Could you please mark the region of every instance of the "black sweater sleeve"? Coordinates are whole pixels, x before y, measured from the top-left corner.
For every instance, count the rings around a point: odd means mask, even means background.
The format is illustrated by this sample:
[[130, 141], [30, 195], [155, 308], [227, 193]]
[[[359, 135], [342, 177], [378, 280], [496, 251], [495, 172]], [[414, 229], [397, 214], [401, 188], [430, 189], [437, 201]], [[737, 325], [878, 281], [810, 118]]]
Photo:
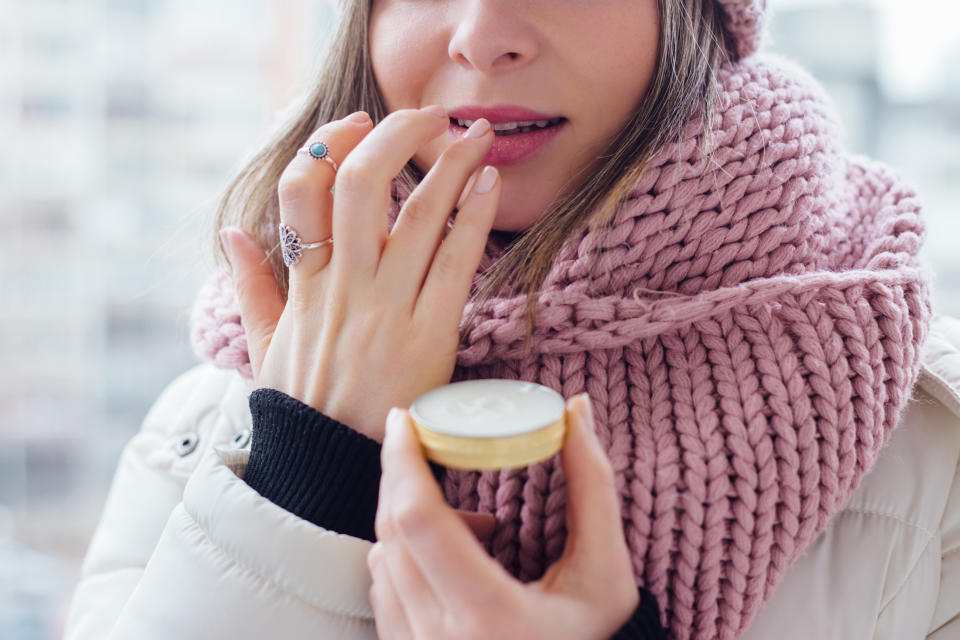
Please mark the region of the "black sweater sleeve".
[[375, 542], [374, 525], [381, 473], [380, 460], [380, 444], [309, 406], [279, 391], [271, 389], [256, 389], [249, 398], [253, 424], [250, 455], [244, 479], [258, 493], [288, 511], [323, 528]]
[[[374, 526], [381, 472], [379, 443], [289, 396], [275, 389], [256, 389], [249, 397], [253, 425], [250, 454], [244, 481], [262, 496], [297, 516], [329, 530], [375, 542]], [[639, 605], [631, 617], [611, 640], [659, 640], [665, 637], [656, 600], [650, 592], [641, 587]], [[431, 465], [435, 476], [442, 476], [442, 468]]]

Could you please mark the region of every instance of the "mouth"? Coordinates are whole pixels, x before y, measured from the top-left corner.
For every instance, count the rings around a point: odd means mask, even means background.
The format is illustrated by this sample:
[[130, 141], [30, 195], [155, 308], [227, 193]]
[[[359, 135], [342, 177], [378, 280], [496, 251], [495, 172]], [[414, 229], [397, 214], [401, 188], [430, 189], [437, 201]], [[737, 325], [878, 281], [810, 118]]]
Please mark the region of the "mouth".
[[[520, 121], [497, 123], [492, 124], [495, 135], [500, 136], [511, 136], [531, 132], [539, 131], [559, 125], [567, 120], [563, 117], [558, 117], [545, 120], [531, 121]], [[449, 118], [453, 127], [465, 130], [471, 126], [475, 120], [467, 120], [455, 118]]]
[[[492, 123], [495, 138], [491, 147], [484, 159], [485, 164], [500, 166], [516, 165], [528, 161], [546, 149], [557, 135], [566, 128], [567, 120], [564, 116], [546, 120], [532, 121], [520, 121]], [[460, 138], [474, 121], [450, 117], [449, 135], [454, 139]]]

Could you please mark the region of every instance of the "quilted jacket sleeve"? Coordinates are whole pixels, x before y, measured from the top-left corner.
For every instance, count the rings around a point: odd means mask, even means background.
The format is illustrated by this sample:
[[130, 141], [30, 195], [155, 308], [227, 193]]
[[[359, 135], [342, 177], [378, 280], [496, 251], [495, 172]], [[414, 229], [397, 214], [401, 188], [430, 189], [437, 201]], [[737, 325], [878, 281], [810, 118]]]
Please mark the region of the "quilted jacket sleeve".
[[940, 592], [933, 618], [933, 623], [928, 640], [951, 640], [960, 637], [960, 466], [959, 464], [954, 479], [949, 501], [941, 528], [941, 550]]
[[[167, 387], [147, 415], [142, 426], [123, 451], [103, 513], [84, 562], [81, 581], [75, 590], [65, 629], [65, 640], [116, 638], [208, 638], [301, 637], [372, 638], [376, 636], [366, 596], [368, 586], [365, 556], [370, 543], [317, 528], [263, 499], [241, 480], [248, 453], [231, 445], [235, 437], [250, 427], [246, 383], [237, 375], [206, 364], [186, 372]], [[289, 628], [280, 629], [277, 620], [287, 621]]]

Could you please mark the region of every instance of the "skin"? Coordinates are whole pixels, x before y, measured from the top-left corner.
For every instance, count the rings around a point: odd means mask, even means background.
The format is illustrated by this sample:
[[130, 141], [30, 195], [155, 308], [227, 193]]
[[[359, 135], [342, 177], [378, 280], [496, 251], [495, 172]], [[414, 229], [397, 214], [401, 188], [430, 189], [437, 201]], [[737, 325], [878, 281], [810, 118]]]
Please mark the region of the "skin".
[[[437, 103], [451, 109], [463, 104], [514, 104], [570, 120], [548, 151], [523, 164], [501, 167], [503, 193], [493, 227], [506, 232], [528, 228], [541, 216], [556, 195], [576, 186], [597, 162], [597, 158], [636, 109], [647, 90], [655, 69], [659, 38], [658, 3], [654, 0], [433, 0], [423, 2], [407, 0], [374, 0], [369, 31], [371, 57], [379, 88], [389, 111]], [[425, 145], [413, 158], [424, 172], [432, 166], [447, 144], [439, 138]]]
[[[308, 243], [334, 236], [335, 245], [305, 251], [301, 262], [290, 267], [288, 297], [282, 298], [263, 249], [243, 229], [227, 228], [220, 233], [231, 261], [256, 386], [277, 389], [380, 442], [391, 407], [407, 407], [422, 393], [449, 382], [455, 366], [459, 322], [490, 229], [517, 230], [532, 224], [563, 185], [596, 162], [596, 153], [628, 118], [648, 86], [656, 55], [656, 0], [383, 0], [374, 2], [371, 36], [375, 70], [391, 113], [375, 127], [364, 112], [324, 125], [308, 139], [326, 141], [340, 170], [299, 153], [285, 169], [278, 186], [280, 218]], [[435, 621], [457, 620], [456, 637], [487, 637], [493, 617], [503, 625], [496, 637], [518, 637], [531, 628], [557, 638], [605, 638], [626, 621], [638, 599], [622, 529], [612, 470], [595, 437], [587, 406], [573, 411], [562, 461], [568, 476], [568, 546], [563, 558], [536, 584], [527, 588], [497, 569], [469, 530], [490, 532], [490, 516], [457, 514], [444, 504], [424, 462], [422, 451], [396, 412], [383, 451], [384, 474], [377, 518], [378, 540], [369, 560], [373, 583], [370, 595], [381, 638], [450, 637]], [[494, 139], [485, 119], [471, 127], [477, 136], [453, 141], [447, 135], [449, 120], [444, 108], [472, 102], [516, 104], [567, 117], [570, 121], [551, 153], [501, 172], [487, 168], [489, 191], [477, 191], [482, 161]], [[412, 158], [428, 173], [404, 205], [389, 235], [384, 223], [391, 181]], [[445, 587], [468, 581], [473, 592], [491, 595], [438, 601]], [[445, 237], [446, 223], [455, 205], [459, 212]]]

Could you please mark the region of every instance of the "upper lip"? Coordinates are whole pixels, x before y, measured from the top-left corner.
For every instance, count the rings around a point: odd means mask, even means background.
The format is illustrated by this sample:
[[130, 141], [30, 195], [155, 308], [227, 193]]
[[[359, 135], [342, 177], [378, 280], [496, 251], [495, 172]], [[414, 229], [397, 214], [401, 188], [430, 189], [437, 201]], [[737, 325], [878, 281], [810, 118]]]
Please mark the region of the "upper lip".
[[547, 114], [515, 105], [493, 105], [489, 106], [471, 105], [464, 105], [448, 110], [448, 115], [455, 119], [473, 121], [482, 118], [487, 119], [491, 124], [526, 121], [540, 121], [554, 119], [562, 116]]

